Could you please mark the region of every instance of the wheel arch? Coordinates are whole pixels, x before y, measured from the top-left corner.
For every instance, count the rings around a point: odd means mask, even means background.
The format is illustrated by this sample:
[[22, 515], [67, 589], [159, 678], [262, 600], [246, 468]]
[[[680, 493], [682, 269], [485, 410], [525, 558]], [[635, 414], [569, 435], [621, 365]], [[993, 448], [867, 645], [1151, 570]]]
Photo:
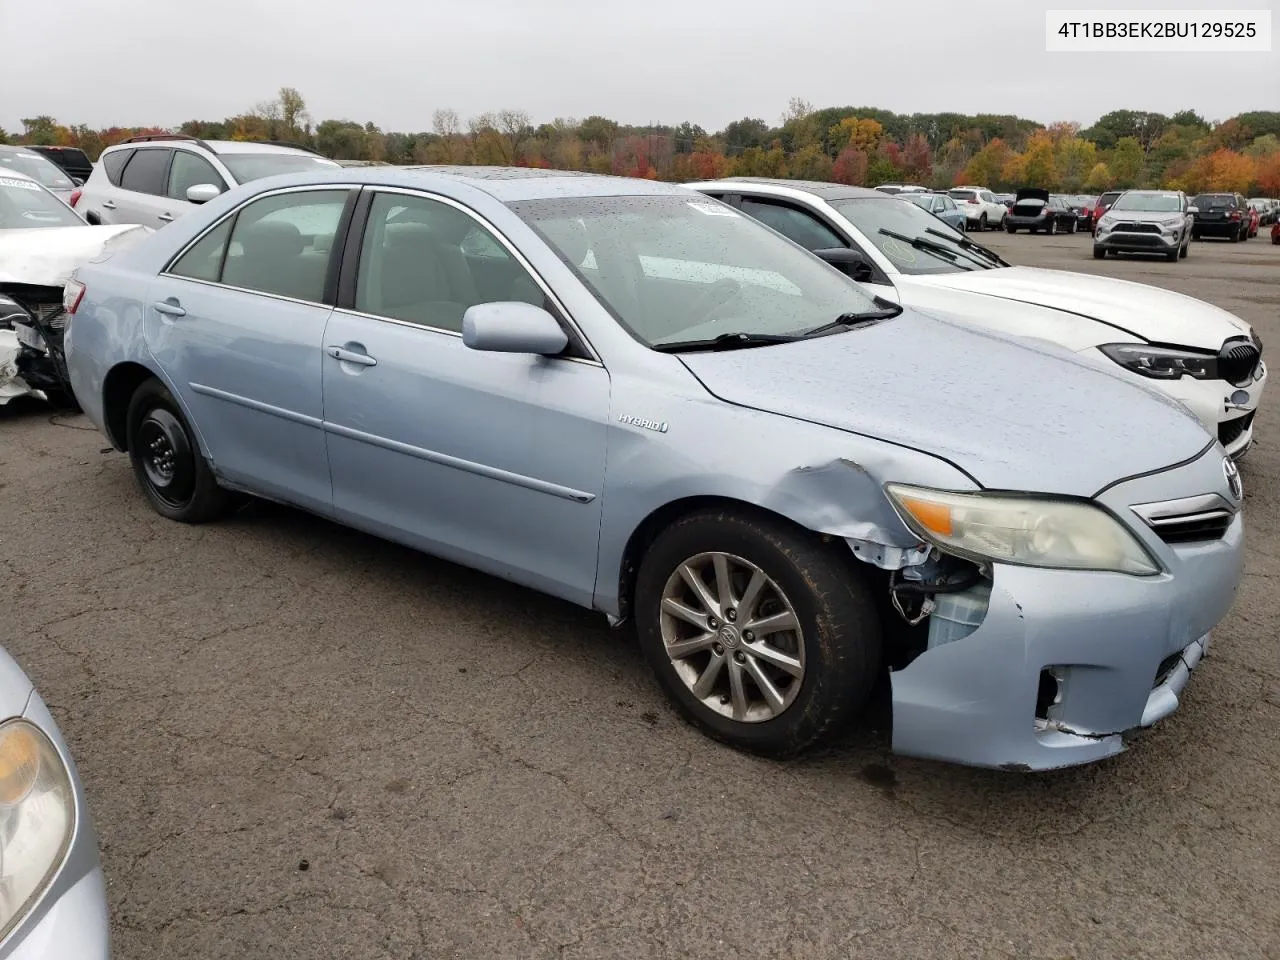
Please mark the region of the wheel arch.
[[[623, 549], [617, 573], [618, 621], [629, 618], [632, 612], [635, 586], [640, 564], [649, 547], [661, 532], [681, 518], [696, 512], [713, 509], [728, 509], [787, 526], [819, 541], [834, 543], [838, 538], [833, 535], [822, 533], [786, 514], [748, 501], [725, 495], [692, 495], [670, 501], [653, 510], [634, 528]], [[851, 570], [856, 569], [858, 565], [852, 550], [844, 550], [844, 554]]]
[[136, 361], [125, 361], [112, 367], [104, 378], [102, 394], [103, 404], [103, 425], [108, 438], [116, 450], [127, 451], [127, 414], [131, 398], [141, 384], [152, 378], [165, 382], [159, 373]]

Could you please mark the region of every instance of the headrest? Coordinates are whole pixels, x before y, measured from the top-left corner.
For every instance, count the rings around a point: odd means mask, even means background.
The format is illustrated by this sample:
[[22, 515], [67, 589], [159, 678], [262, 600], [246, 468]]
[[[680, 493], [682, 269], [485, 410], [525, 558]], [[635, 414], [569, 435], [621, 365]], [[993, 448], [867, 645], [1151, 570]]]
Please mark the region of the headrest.
[[304, 242], [300, 231], [296, 225], [283, 220], [262, 220], [248, 227], [239, 237], [246, 254], [252, 256], [264, 254], [291, 256], [301, 254], [304, 248]]
[[584, 224], [577, 218], [573, 219], [550, 221], [539, 226], [551, 241], [574, 266], [580, 266], [590, 249], [590, 243]]

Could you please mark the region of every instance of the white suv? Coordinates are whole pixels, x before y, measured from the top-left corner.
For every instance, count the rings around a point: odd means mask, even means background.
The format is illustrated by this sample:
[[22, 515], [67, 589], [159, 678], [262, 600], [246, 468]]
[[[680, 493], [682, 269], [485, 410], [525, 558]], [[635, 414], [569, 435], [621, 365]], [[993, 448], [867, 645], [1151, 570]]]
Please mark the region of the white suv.
[[176, 135], [157, 135], [131, 138], [103, 152], [89, 179], [73, 198], [73, 206], [92, 224], [144, 224], [156, 230], [228, 189], [258, 178], [279, 174], [301, 172], [338, 164], [304, 148], [274, 143], [208, 141]]
[[1008, 212], [1008, 208], [987, 188], [976, 186], [959, 186], [948, 190], [949, 194], [966, 216], [967, 227], [971, 230], [1000, 229]]

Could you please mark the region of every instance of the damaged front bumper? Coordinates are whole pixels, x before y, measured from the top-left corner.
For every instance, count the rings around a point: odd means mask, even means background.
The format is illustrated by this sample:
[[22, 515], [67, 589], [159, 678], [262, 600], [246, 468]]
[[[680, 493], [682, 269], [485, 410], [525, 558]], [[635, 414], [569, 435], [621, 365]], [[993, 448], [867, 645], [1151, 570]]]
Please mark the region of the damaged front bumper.
[[[893, 750], [901, 754], [1009, 770], [1046, 770], [1095, 761], [1124, 751], [1127, 735], [1153, 724], [1175, 711], [1190, 675], [1209, 646], [1209, 632], [1229, 610], [1240, 578], [1243, 553], [1243, 518], [1238, 510], [1219, 539], [1170, 546], [1147, 529], [1140, 534], [1167, 571], [1147, 578], [1110, 573], [995, 565], [988, 609], [980, 625], [969, 636], [925, 651], [892, 675]], [[1220, 490], [1222, 485], [1194, 484], [1178, 487], [1166, 473], [1122, 484], [1098, 498], [1119, 515], [1137, 505]], [[1222, 449], [1216, 445], [1201, 460], [1180, 472], [1205, 478], [1222, 469]]]

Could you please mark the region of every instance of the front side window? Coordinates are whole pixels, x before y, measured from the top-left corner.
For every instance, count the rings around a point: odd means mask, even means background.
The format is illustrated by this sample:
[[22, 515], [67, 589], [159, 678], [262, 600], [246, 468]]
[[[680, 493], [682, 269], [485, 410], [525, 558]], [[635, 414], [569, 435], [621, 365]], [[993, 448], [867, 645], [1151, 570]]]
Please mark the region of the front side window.
[[742, 210], [809, 250], [839, 248], [848, 246], [834, 231], [812, 215], [789, 205], [744, 196], [741, 203]]
[[[553, 249], [632, 336], [649, 346], [717, 336], [723, 333], [793, 335], [831, 321], [842, 314], [875, 310], [872, 299], [857, 285], [806, 252], [780, 240], [752, 218], [707, 198], [672, 195], [581, 197], [512, 202], [508, 205]], [[886, 196], [882, 202], [913, 209], [910, 205]]]
[[84, 226], [85, 222], [69, 207], [31, 179], [4, 176], [4, 169], [0, 166], [0, 229], [27, 229], [51, 227]]
[[196, 185], [209, 184], [225, 191], [225, 183], [210, 163], [200, 156], [185, 150], [176, 150], [174, 155], [169, 174], [167, 195], [171, 198], [186, 200], [188, 189]]
[[[172, 272], [197, 278], [216, 280], [231, 286], [311, 302], [322, 302], [334, 240], [348, 196], [348, 190], [329, 189], [292, 192], [264, 197], [243, 207], [229, 223], [229, 241], [215, 230], [188, 251], [174, 266]], [[221, 261], [221, 273], [211, 272], [214, 261]], [[226, 243], [225, 255], [220, 247]]]
[[463, 315], [473, 304], [520, 301], [547, 308], [545, 294], [521, 263], [484, 227], [463, 211], [440, 201], [418, 196], [382, 193], [373, 198], [363, 239], [354, 300], [354, 310], [446, 331], [461, 332]]
[[122, 189], [140, 193], [163, 196], [165, 192], [167, 172], [171, 149], [137, 149], [122, 173], [120, 185]]

